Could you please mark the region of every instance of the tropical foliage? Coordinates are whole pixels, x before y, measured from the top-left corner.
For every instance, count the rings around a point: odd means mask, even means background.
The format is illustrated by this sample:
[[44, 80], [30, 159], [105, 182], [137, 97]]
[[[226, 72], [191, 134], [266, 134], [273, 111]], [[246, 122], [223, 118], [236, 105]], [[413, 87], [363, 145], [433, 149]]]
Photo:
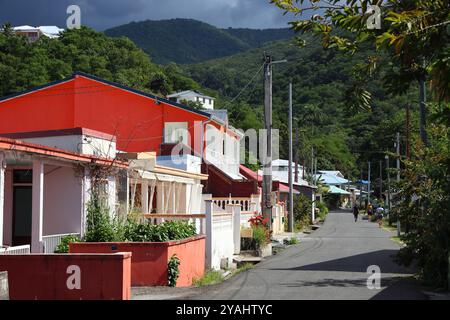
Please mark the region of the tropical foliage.
[[102, 78], [145, 91], [163, 95], [175, 91], [200, 88], [193, 80], [181, 74], [179, 69], [172, 65], [161, 67], [151, 62], [148, 56], [131, 41], [126, 38], [110, 38], [100, 33], [86, 27], [65, 31], [59, 39], [49, 39], [43, 36], [38, 42], [30, 43], [22, 36], [13, 33], [10, 25], [5, 25], [0, 34], [0, 97], [13, 93], [29, 89], [52, 81], [64, 79], [76, 71], [88, 73]]
[[216, 58], [227, 56], [247, 50], [262, 45], [266, 42], [289, 38], [293, 36], [293, 32], [287, 28], [283, 29], [254, 30], [250, 29], [220, 29], [206, 23], [190, 19], [173, 19], [167, 20], [134, 22], [104, 31], [108, 36], [117, 37], [121, 37], [125, 36], [133, 41], [148, 54], [156, 63], [166, 64], [172, 62], [183, 64], [200, 62]]

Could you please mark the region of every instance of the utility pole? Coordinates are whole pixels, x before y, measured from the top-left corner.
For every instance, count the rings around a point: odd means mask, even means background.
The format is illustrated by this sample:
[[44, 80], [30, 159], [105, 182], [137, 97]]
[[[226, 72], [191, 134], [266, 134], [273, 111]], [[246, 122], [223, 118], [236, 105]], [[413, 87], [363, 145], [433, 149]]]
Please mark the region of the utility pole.
[[379, 188], [380, 196], [381, 200], [383, 197], [382, 186], [383, 182], [382, 169], [382, 162], [380, 159], [379, 164], [379, 169], [380, 177], [379, 175], [380, 183]]
[[264, 217], [268, 222], [268, 227], [270, 231], [272, 228], [272, 127], [273, 123], [272, 118], [272, 68], [273, 64], [286, 62], [286, 60], [274, 62], [272, 56], [265, 53], [264, 56], [264, 89], [265, 93], [264, 98], [264, 108], [266, 136], [265, 151], [263, 154], [265, 158], [263, 162], [263, 199], [262, 212]]
[[410, 157], [410, 150], [411, 132], [411, 108], [410, 104], [407, 104], [406, 109], [406, 157], [409, 161]]
[[[397, 166], [397, 183], [399, 183], [401, 179], [401, 175], [400, 174], [401, 170], [400, 161], [400, 134], [401, 133], [397, 132], [396, 141], [396, 150], [397, 162], [396, 160]], [[401, 226], [400, 221], [397, 217], [397, 236], [400, 237], [401, 233]]]
[[428, 141], [428, 137], [426, 129], [427, 122], [426, 115], [426, 91], [425, 80], [420, 78], [419, 83], [419, 91], [420, 113], [420, 133], [421, 139], [425, 146], [429, 145]]
[[371, 201], [371, 163], [369, 160], [368, 165], [368, 203], [372, 202]]
[[387, 179], [387, 194], [388, 212], [388, 216], [390, 216], [391, 208], [391, 202], [390, 185], [390, 164], [389, 157], [387, 154], [385, 157], [386, 161]]
[[312, 182], [313, 186], [314, 184], [314, 147], [311, 147], [311, 171], [310, 169]]
[[[289, 85], [289, 218], [288, 231], [293, 233], [294, 229], [294, 213], [293, 208], [294, 204], [293, 199], [293, 176], [292, 172], [293, 154], [293, 145], [292, 140], [293, 136], [292, 127], [292, 119], [293, 115], [292, 108], [292, 82]], [[297, 168], [294, 169], [297, 170]], [[297, 176], [297, 171], [296, 174]]]

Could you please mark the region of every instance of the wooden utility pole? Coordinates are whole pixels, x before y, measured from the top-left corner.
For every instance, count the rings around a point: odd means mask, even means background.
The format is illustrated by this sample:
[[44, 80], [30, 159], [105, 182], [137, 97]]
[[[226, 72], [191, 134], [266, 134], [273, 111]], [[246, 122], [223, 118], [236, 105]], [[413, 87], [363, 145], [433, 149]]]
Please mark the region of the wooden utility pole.
[[[293, 115], [292, 108], [292, 82], [289, 85], [289, 121], [288, 119], [289, 125], [289, 216], [288, 231], [293, 233], [294, 229], [294, 212], [293, 208], [294, 204], [293, 199], [293, 175], [292, 171], [293, 157], [293, 145], [292, 140], [293, 136], [292, 127], [292, 119]], [[296, 174], [297, 176], [297, 168], [295, 168]]]
[[372, 202], [371, 201], [371, 162], [368, 162], [368, 203]]
[[406, 157], [409, 161], [410, 157], [410, 152], [411, 134], [411, 108], [410, 104], [407, 104], [406, 109]]
[[384, 162], [380, 161], [379, 162], [379, 170], [380, 175], [379, 177], [380, 181], [379, 190], [381, 200], [383, 197], [383, 191], [382, 193], [383, 188], [382, 186], [383, 182], [382, 169], [382, 163]]
[[[400, 176], [401, 171], [400, 158], [400, 134], [401, 133], [397, 132], [396, 139], [396, 152], [397, 162], [396, 160], [397, 168], [397, 183], [399, 183], [401, 179], [401, 174]], [[399, 236], [400, 238], [401, 232], [401, 226], [400, 221], [397, 217], [397, 236]]]
[[273, 123], [272, 118], [272, 65], [280, 63], [287, 62], [286, 60], [280, 61], [273, 61], [272, 56], [265, 53], [264, 56], [264, 92], [265, 90], [264, 99], [264, 110], [266, 134], [265, 152], [263, 152], [263, 175], [263, 185], [262, 183], [263, 199], [262, 212], [264, 217], [268, 222], [267, 226], [271, 231], [272, 227], [272, 127]]
[[263, 159], [263, 181], [262, 185], [263, 197], [263, 201], [262, 212], [265, 219], [267, 219], [269, 229], [271, 229], [272, 221], [272, 202], [271, 198], [272, 194], [272, 122], [272, 56], [265, 54], [264, 59], [264, 89], [265, 93], [264, 102], [265, 127], [266, 131], [266, 136], [265, 149], [263, 155], [266, 159]]

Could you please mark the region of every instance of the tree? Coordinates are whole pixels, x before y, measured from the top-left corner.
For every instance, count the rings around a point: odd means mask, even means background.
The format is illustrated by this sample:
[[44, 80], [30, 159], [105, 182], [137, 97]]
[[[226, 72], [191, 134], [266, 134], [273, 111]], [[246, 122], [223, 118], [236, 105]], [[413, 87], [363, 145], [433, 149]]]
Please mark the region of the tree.
[[[353, 53], [368, 45], [377, 49], [377, 55], [368, 58], [365, 66], [360, 68], [359, 78], [352, 90], [360, 107], [367, 107], [370, 99], [370, 94], [364, 87], [364, 79], [374, 72], [383, 55], [387, 55], [393, 67], [387, 77], [401, 83], [395, 90], [402, 93], [415, 81], [419, 84], [419, 96], [421, 115], [420, 127], [422, 142], [428, 143], [425, 127], [426, 123], [426, 99], [425, 82], [430, 80], [431, 87], [435, 100], [448, 102], [450, 98], [449, 42], [450, 4], [449, 0], [431, 0], [427, 1], [415, 0], [404, 1], [400, 0], [375, 1], [363, 0], [349, 0], [344, 2], [339, 0], [320, 1], [312, 0], [271, 0], [274, 4], [286, 12], [291, 12], [298, 16], [309, 13], [312, 18], [291, 22], [293, 29], [301, 33], [311, 33], [321, 38], [323, 48], [335, 48]], [[369, 22], [373, 17], [374, 5], [381, 9], [381, 28], [368, 29]]]

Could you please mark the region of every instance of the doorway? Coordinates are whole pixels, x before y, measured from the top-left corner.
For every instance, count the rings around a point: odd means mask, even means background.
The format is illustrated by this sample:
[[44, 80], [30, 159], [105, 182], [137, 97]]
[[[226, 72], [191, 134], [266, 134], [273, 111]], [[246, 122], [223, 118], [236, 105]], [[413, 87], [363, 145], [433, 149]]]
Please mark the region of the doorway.
[[13, 219], [12, 242], [12, 246], [17, 246], [31, 244], [32, 216], [32, 170], [13, 170]]

